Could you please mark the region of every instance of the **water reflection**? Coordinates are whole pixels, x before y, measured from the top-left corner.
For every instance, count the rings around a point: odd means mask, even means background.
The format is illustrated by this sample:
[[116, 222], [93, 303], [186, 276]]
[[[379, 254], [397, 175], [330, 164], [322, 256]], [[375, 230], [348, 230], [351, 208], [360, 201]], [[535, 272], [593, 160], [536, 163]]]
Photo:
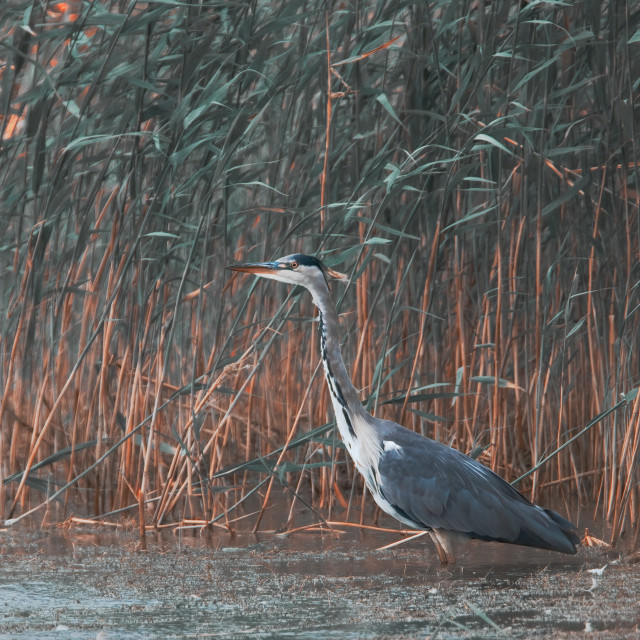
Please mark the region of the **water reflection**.
[[[228, 557], [258, 554], [273, 563], [292, 556], [298, 562], [316, 562], [334, 552], [346, 556], [360, 575], [385, 569], [394, 575], [419, 573], [428, 568], [441, 568], [435, 549], [428, 536], [405, 542], [402, 534], [379, 531], [346, 530], [336, 533], [325, 529], [279, 536], [273, 532], [236, 532], [232, 534], [218, 532], [189, 530], [189, 532], [161, 531], [147, 533], [147, 546], [150, 551], [165, 552], [171, 550], [187, 549], [218, 552]], [[82, 550], [94, 548], [108, 552], [110, 547], [133, 551], [139, 547], [136, 533], [129, 531], [82, 529], [59, 529], [41, 530], [24, 528], [20, 531], [12, 530], [0, 534], [0, 554], [63, 556]], [[473, 540], [460, 540], [455, 544], [457, 564], [450, 570], [462, 576], [466, 570], [485, 569], [501, 572], [548, 566], [569, 567], [582, 565], [581, 556], [570, 556], [554, 552], [511, 545]], [[326, 570], [332, 575], [346, 575], [343, 563], [337, 566], [326, 565]], [[402, 543], [388, 550], [379, 550], [393, 542]], [[400, 573], [392, 567], [395, 563], [403, 565]]]

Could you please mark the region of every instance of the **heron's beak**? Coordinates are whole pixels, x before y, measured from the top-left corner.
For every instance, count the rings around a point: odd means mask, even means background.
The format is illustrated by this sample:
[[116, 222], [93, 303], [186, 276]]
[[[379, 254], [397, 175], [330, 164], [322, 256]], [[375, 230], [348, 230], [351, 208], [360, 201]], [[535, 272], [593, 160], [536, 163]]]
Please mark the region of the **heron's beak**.
[[265, 274], [271, 274], [271, 273], [286, 269], [286, 266], [275, 262], [264, 262], [262, 263], [247, 263], [230, 265], [226, 267], [229, 270], [250, 273], [258, 275]]
[[[272, 274], [279, 271], [287, 271], [289, 270], [286, 264], [274, 262], [264, 262], [260, 263], [252, 263], [236, 264], [227, 266], [226, 269], [239, 272], [251, 273], [257, 275]], [[348, 279], [348, 276], [329, 268], [325, 267], [324, 270], [325, 275], [332, 278], [343, 280]]]

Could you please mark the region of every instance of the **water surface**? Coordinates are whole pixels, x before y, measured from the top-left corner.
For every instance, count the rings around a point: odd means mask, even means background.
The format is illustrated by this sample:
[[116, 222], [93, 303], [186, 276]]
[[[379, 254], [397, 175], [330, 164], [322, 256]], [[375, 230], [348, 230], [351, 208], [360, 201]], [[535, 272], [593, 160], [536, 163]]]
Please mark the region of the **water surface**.
[[80, 528], [72, 530], [9, 529], [0, 531], [0, 638], [84, 639], [211, 638], [430, 638], [578, 637], [591, 633], [594, 638], [636, 638], [640, 624], [640, 572], [628, 556], [582, 548], [575, 557], [506, 545], [470, 542], [458, 547], [458, 566], [443, 570], [427, 537], [387, 551], [375, 550], [399, 537], [395, 534], [347, 532], [341, 534], [301, 533], [282, 537], [274, 534], [201, 536], [190, 533], [149, 536], [147, 552], [140, 551], [134, 534]]

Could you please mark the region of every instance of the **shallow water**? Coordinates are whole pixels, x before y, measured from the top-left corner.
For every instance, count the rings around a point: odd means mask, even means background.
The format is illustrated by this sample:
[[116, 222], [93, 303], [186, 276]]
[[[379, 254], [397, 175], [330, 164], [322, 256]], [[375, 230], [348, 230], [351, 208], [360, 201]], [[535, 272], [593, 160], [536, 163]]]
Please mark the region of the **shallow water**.
[[[640, 620], [638, 566], [614, 553], [581, 549], [575, 557], [505, 545], [470, 542], [458, 547], [459, 563], [454, 569], [442, 569], [427, 537], [384, 552], [375, 549], [398, 538], [393, 534], [348, 532], [340, 535], [313, 533], [288, 535], [198, 537], [168, 534], [149, 537], [147, 552], [138, 552], [134, 534], [86, 530], [8, 530], [0, 531], [0, 638], [86, 639], [209, 638], [418, 638], [534, 636], [612, 638], [637, 637]], [[589, 571], [607, 565], [599, 576]]]

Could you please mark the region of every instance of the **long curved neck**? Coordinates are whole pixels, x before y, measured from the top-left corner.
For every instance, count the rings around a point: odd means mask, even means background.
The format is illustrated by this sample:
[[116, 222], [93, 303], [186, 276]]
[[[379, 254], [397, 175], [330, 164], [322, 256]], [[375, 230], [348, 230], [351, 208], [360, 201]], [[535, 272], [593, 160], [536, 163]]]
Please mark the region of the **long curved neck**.
[[374, 496], [378, 494], [376, 475], [377, 463], [382, 452], [382, 441], [377, 432], [375, 419], [366, 412], [359, 400], [357, 392], [348, 375], [342, 358], [338, 333], [339, 326], [337, 313], [326, 282], [312, 284], [309, 289], [320, 312], [321, 353], [327, 382], [337, 423], [343, 442]]
[[338, 332], [339, 324], [337, 313], [328, 286], [324, 283], [324, 287], [315, 285], [311, 291], [314, 303], [319, 309], [319, 316], [321, 344], [321, 354], [323, 361], [326, 381], [330, 392], [335, 412], [348, 413], [345, 417], [349, 430], [353, 431], [351, 419], [365, 413], [355, 388], [348, 374], [342, 357]]

